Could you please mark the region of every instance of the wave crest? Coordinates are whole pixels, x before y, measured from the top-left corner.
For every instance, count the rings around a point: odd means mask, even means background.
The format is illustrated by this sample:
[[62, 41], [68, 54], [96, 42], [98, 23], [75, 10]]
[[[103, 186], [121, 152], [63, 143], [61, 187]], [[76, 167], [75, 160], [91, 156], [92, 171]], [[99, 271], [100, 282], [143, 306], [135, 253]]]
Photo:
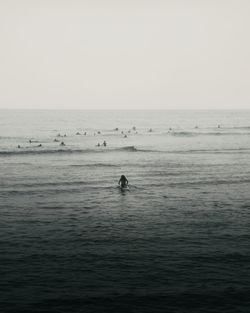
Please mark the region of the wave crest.
[[58, 154], [89, 153], [103, 153], [119, 151], [136, 152], [141, 150], [137, 150], [134, 146], [124, 146], [126, 147], [117, 148], [113, 148], [107, 149], [109, 148], [103, 149], [53, 149], [33, 150], [24, 149], [26, 150], [16, 150], [0, 151], [0, 156], [5, 156], [26, 155], [41, 155]]

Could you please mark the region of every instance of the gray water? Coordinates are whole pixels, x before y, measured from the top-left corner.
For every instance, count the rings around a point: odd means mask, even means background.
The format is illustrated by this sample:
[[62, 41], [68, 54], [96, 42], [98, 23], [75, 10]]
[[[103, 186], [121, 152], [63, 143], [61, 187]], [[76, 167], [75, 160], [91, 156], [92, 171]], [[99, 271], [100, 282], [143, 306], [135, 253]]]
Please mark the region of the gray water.
[[[7, 312], [229, 312], [250, 312], [250, 271], [250, 193], [250, 111], [28, 111], [15, 111], [1, 110], [0, 115], [0, 312]], [[121, 174], [126, 174], [131, 188], [127, 191], [122, 191], [116, 186]], [[98, 147], [105, 139], [108, 145]], [[62, 140], [66, 146], [59, 146]]]

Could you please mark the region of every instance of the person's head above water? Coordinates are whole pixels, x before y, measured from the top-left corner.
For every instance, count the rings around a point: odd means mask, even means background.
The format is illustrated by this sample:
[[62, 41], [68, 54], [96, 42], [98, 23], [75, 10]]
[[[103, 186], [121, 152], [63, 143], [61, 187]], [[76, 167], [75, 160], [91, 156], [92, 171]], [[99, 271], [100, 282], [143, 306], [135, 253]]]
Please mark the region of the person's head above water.
[[125, 175], [121, 175], [120, 180], [122, 182], [127, 182], [128, 184], [128, 181]]

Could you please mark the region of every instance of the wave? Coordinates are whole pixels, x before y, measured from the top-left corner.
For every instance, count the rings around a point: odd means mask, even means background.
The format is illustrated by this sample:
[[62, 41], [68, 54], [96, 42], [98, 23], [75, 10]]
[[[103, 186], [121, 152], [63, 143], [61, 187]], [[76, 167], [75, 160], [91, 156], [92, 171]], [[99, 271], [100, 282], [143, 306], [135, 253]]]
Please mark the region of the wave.
[[52, 150], [22, 150], [18, 151], [14, 150], [10, 151], [0, 151], [0, 157], [1, 155], [4, 156], [21, 155], [25, 155], [50, 154], [67, 154], [75, 152], [76, 153], [80, 152], [78, 153], [85, 151], [83, 150], [78, 150], [64, 149], [60, 149], [56, 150], [50, 149]]
[[80, 181], [66, 181], [44, 182], [39, 182], [15, 183], [11, 184], [11, 187], [45, 187], [62, 186], [60, 187], [67, 186], [78, 186], [95, 184], [95, 182], [79, 180]]
[[[4, 156], [35, 155], [42, 155], [65, 154], [75, 154], [80, 153], [78, 154], [93, 153], [102, 153], [123, 152], [154, 153], [176, 154], [209, 153], [250, 153], [250, 148], [224, 149], [200, 149], [178, 150], [168, 150], [146, 149], [140, 149], [133, 146], [126, 146], [118, 148], [92, 149], [60, 149], [54, 150], [56, 149], [44, 150], [24, 150], [0, 151], [0, 156]], [[100, 163], [98, 164], [74, 164], [70, 166], [116, 166], [111, 164]]]
[[75, 164], [69, 165], [72, 167], [119, 167], [119, 166], [114, 164], [100, 163], [95, 163], [91, 164]]
[[197, 149], [183, 150], [179, 150], [168, 152], [171, 153], [178, 153], [182, 154], [189, 153], [210, 153], [214, 154], [219, 153], [249, 153], [250, 151], [250, 149], [246, 148], [229, 149], [229, 148], [227, 149]]
[[223, 129], [231, 129], [246, 130], [250, 130], [250, 126], [234, 126], [232, 127], [223, 127]]
[[169, 183], [168, 185], [173, 187], [178, 186], [186, 186], [184, 187], [191, 186], [195, 186], [208, 185], [212, 185], [214, 186], [219, 185], [243, 184], [248, 184], [250, 183], [250, 179], [246, 179], [242, 178], [244, 179], [237, 179], [213, 180], [205, 180], [191, 181], [179, 182], [173, 183]]
[[213, 132], [201, 132], [183, 131], [177, 131], [173, 132], [168, 132], [167, 134], [172, 136], [181, 137], [187, 137], [204, 136], [243, 136], [241, 135], [246, 136], [246, 135], [250, 136], [250, 132]]
[[124, 146], [126, 147], [116, 148], [112, 150], [119, 151], [126, 151], [135, 152], [139, 150], [137, 149], [133, 146]]
[[0, 156], [7, 156], [26, 155], [38, 155], [59, 154], [71, 154], [80, 153], [78, 154], [85, 153], [101, 153], [125, 151], [130, 152], [136, 152], [143, 151], [148, 152], [151, 150], [140, 150], [136, 148], [133, 146], [124, 146], [126, 147], [114, 148], [108, 148], [102, 149], [104, 148], [92, 149], [51, 149], [37, 150], [39, 149], [33, 150], [15, 150], [9, 151], [11, 150], [5, 151], [0, 151]]

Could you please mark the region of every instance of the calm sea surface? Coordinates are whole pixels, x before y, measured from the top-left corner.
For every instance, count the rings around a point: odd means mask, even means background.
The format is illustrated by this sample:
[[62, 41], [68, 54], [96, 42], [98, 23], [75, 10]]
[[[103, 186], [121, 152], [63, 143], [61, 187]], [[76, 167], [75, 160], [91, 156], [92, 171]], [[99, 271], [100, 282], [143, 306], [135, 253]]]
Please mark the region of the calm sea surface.
[[[183, 313], [214, 312], [250, 312], [250, 190], [250, 111], [10, 111], [1, 110], [0, 115], [0, 311], [4, 313], [33, 312], [98, 312], [157, 312]], [[125, 174], [129, 181], [130, 191], [122, 191], [116, 186], [121, 174]], [[105, 139], [107, 146], [102, 145]]]

